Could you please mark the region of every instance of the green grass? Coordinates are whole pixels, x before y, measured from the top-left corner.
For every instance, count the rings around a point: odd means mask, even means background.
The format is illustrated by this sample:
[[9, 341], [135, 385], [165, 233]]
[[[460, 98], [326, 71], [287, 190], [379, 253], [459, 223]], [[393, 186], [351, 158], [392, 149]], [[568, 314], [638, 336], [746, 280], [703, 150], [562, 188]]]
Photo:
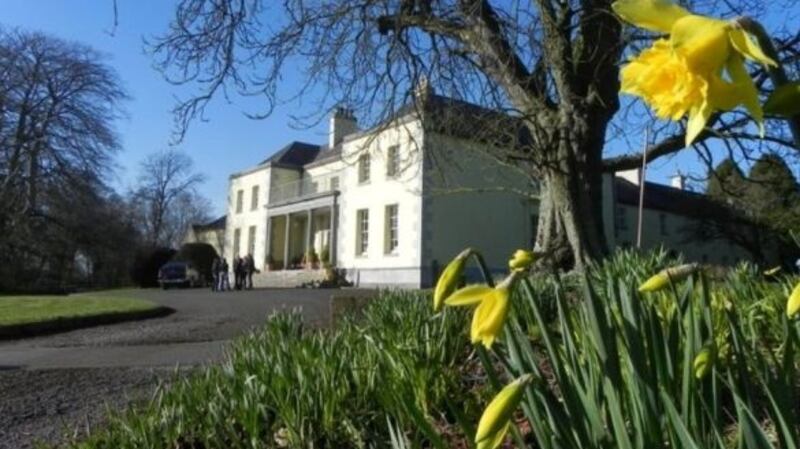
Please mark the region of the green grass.
[[49, 296], [10, 296], [0, 297], [0, 326], [6, 326], [46, 322], [51, 320], [95, 316], [109, 313], [153, 310], [159, 306], [151, 301], [120, 296], [116, 296], [100, 293], [94, 293], [89, 295]]

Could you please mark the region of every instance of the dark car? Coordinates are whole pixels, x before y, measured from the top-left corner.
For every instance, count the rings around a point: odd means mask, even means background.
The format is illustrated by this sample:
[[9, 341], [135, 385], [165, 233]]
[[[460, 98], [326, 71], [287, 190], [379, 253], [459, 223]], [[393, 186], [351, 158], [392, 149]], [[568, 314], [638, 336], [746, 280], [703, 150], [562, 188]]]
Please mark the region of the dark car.
[[173, 261], [164, 265], [159, 269], [158, 278], [159, 283], [162, 288], [166, 289], [172, 286], [187, 287], [196, 287], [202, 285], [199, 273], [191, 264], [185, 262]]

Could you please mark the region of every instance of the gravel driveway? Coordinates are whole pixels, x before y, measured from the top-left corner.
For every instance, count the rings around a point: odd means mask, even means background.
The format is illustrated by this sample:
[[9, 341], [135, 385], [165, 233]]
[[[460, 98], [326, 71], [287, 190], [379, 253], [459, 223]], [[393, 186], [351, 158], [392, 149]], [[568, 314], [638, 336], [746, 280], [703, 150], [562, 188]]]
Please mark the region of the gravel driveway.
[[86, 434], [86, 430], [101, 424], [106, 408], [119, 409], [137, 400], [146, 400], [158, 384], [189, 372], [195, 367], [222, 359], [226, 342], [263, 323], [268, 316], [278, 311], [299, 309], [309, 325], [325, 325], [329, 311], [329, 298], [336, 290], [274, 289], [219, 293], [195, 289], [191, 290], [132, 290], [120, 293], [152, 300], [177, 311], [167, 317], [90, 328], [53, 335], [13, 341], [0, 342], [0, 448], [33, 448], [37, 442], [55, 443]]

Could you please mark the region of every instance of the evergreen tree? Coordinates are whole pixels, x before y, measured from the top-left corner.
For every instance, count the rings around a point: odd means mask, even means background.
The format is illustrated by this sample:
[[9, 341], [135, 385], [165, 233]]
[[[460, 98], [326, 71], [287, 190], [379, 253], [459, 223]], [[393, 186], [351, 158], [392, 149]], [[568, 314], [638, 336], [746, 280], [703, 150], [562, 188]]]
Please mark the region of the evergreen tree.
[[707, 194], [713, 198], [733, 206], [738, 206], [742, 200], [747, 186], [745, 176], [737, 163], [730, 158], [727, 158], [720, 163], [709, 175], [707, 187]]

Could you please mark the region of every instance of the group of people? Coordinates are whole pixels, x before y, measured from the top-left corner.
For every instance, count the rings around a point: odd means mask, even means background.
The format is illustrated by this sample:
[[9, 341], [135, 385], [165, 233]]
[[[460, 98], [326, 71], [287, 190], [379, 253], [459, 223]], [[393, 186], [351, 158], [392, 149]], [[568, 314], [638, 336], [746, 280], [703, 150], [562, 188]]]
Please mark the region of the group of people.
[[243, 257], [236, 256], [233, 261], [234, 285], [232, 289], [229, 278], [229, 266], [225, 258], [221, 257], [214, 259], [211, 269], [213, 278], [212, 287], [212, 291], [218, 291], [252, 289], [253, 285], [252, 279], [253, 275], [256, 271], [252, 255], [249, 254]]

